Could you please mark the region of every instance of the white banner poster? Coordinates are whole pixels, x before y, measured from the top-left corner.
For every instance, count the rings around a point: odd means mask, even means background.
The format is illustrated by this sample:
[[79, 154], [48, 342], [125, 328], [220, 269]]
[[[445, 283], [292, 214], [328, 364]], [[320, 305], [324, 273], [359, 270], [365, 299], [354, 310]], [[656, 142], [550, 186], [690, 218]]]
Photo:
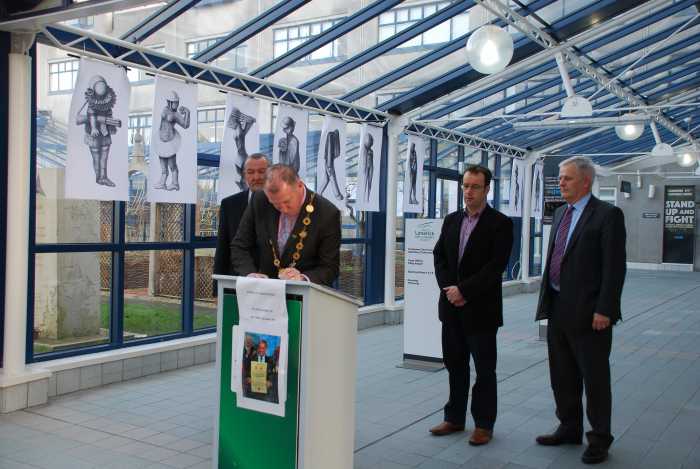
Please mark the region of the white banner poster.
[[119, 66], [82, 58], [80, 64], [69, 113], [68, 123], [67, 156], [65, 186], [65, 197], [69, 199], [84, 199], [109, 201], [116, 200], [126, 201], [129, 197], [128, 166], [128, 124], [130, 87], [125, 69]]
[[369, 212], [379, 212], [379, 189], [381, 166], [381, 161], [383, 138], [383, 128], [367, 124], [363, 124], [361, 128], [359, 152], [359, 159], [357, 193], [355, 206], [356, 210], [361, 210]]
[[308, 120], [308, 112], [285, 104], [280, 104], [278, 113], [273, 148], [273, 163], [282, 163], [292, 166], [304, 181], [307, 177], [306, 155]]
[[197, 88], [195, 84], [190, 84], [157, 75], [155, 82], [152, 132], [149, 159], [149, 174], [147, 198], [149, 202], [196, 203], [197, 191]]
[[404, 291], [404, 358], [415, 359], [429, 359], [429, 361], [438, 361], [442, 360], [441, 335], [441, 325], [438, 313], [438, 304], [440, 291], [435, 275], [433, 250], [440, 235], [443, 219], [420, 219], [410, 218], [405, 220], [405, 256]]
[[321, 134], [317, 164], [317, 193], [323, 196], [332, 202], [343, 212], [347, 203], [346, 178], [346, 124], [342, 119], [325, 116]]
[[426, 157], [426, 150], [429, 151], [429, 146], [424, 138], [409, 134], [407, 144], [407, 156], [404, 171], [403, 202], [403, 209], [404, 213], [422, 213], [423, 209], [423, 164]]
[[509, 199], [509, 210], [508, 214], [513, 217], [522, 217], [522, 210], [524, 191], [525, 170], [526, 166], [525, 162], [521, 160], [513, 158], [512, 163]]
[[288, 329], [288, 315], [286, 307], [285, 282], [278, 280], [238, 277], [236, 286], [240, 323], [232, 329], [232, 351], [231, 390], [237, 394], [237, 406], [243, 408], [284, 417], [287, 391]]
[[543, 163], [541, 162], [533, 165], [533, 173], [531, 197], [532, 215], [536, 219], [542, 219], [543, 213], [544, 198], [543, 195]]
[[244, 164], [248, 156], [259, 151], [258, 101], [252, 98], [229, 93], [226, 100], [225, 123], [221, 148], [221, 154], [219, 170], [218, 199], [220, 204], [223, 198], [247, 189], [244, 177]]

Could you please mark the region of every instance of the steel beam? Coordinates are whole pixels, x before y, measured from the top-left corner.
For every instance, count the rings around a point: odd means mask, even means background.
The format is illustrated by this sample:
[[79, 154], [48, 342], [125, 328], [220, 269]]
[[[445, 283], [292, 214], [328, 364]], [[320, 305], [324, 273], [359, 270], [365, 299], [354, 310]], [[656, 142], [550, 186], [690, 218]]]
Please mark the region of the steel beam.
[[279, 3], [229, 34], [193, 57], [194, 60], [205, 63], [211, 62], [231, 50], [240, 45], [250, 38], [254, 36], [311, 1], [312, 0], [288, 0]]
[[360, 53], [301, 85], [300, 88], [310, 91], [317, 89], [361, 66], [391, 50], [403, 43], [427, 31], [449, 19], [467, 10], [474, 5], [474, 0], [460, 0], [440, 10], [413, 25]]
[[[632, 105], [642, 106], [647, 103], [637, 95], [618, 83], [617, 80], [611, 79], [606, 72], [595, 65], [582, 59], [581, 55], [570, 46], [561, 47], [559, 41], [546, 32], [534, 26], [525, 18], [498, 0], [474, 0], [491, 11], [512, 26], [519, 30], [545, 49], [558, 49], [565, 61], [585, 75], [593, 79], [609, 92]], [[651, 116], [657, 123], [667, 128], [690, 143], [696, 145], [695, 139], [663, 114], [663, 111]]]
[[260, 78], [266, 78], [294, 63], [318, 49], [342, 36], [365, 23], [371, 19], [399, 4], [403, 0], [376, 0], [375, 2], [353, 14], [331, 28], [312, 38], [302, 44], [256, 69], [251, 75]]
[[495, 141], [435, 126], [431, 126], [415, 123], [411, 123], [406, 128], [405, 133], [428, 137], [434, 139], [465, 146], [479, 150], [484, 150], [490, 153], [494, 153], [520, 159], [525, 158], [527, 150], [516, 146], [503, 144]]
[[124, 41], [137, 43], [141, 42], [178, 17], [201, 0], [177, 0], [168, 4], [157, 10], [143, 21], [120, 37]]
[[[378, 109], [395, 112], [405, 113], [429, 103], [442, 96], [453, 92], [481, 79], [483, 75], [475, 71], [470, 66], [466, 65], [452, 70], [428, 83], [421, 85], [382, 105]], [[600, 0], [591, 5], [567, 16], [553, 25], [558, 35], [564, 39], [568, 39], [588, 30], [598, 23], [609, 19], [640, 5], [640, 0]], [[542, 50], [542, 46], [532, 41], [525, 41], [515, 48], [511, 65], [527, 59], [531, 56]]]
[[154, 74], [165, 75], [178, 79], [211, 86], [224, 91], [231, 91], [241, 94], [288, 104], [339, 117], [351, 121], [361, 121], [383, 123], [388, 115], [373, 109], [357, 106], [350, 103], [285, 86], [275, 84], [268, 81], [187, 59], [181, 58], [118, 39], [62, 25], [44, 26], [42, 35], [51, 45], [75, 54], [90, 57], [128, 67], [135, 67]]

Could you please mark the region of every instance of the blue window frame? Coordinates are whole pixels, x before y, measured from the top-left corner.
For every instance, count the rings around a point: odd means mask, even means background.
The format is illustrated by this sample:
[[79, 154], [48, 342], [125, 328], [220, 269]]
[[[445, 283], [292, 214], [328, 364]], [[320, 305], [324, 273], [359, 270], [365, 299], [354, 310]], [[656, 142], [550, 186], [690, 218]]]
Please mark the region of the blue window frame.
[[144, 145], [149, 145], [151, 137], [152, 118], [152, 114], [133, 114], [129, 116], [128, 127], [128, 139], [129, 145], [134, 145], [134, 136], [138, 133], [142, 135]]
[[[273, 28], [273, 52], [274, 58], [279, 57], [314, 37], [331, 28], [343, 19], [334, 19], [307, 23], [281, 28]], [[339, 39], [337, 39], [316, 50], [309, 55], [300, 60], [306, 62], [322, 61], [332, 59], [336, 59], [340, 57]]]
[[[379, 16], [379, 41], [382, 41], [406, 29], [427, 17], [448, 6], [450, 2], [435, 2], [419, 5], [415, 5], [408, 7], [396, 8], [384, 13]], [[465, 12], [441, 23], [428, 31], [398, 46], [400, 48], [406, 48], [428, 46], [444, 43], [463, 35], [467, 33], [469, 29], [468, 13]]]

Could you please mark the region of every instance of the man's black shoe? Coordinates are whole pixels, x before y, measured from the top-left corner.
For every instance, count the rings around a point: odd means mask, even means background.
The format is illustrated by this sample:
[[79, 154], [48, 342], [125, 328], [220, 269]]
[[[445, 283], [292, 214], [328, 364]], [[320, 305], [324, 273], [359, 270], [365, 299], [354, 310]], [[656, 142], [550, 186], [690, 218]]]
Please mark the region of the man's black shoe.
[[536, 442], [541, 445], [548, 446], [558, 446], [564, 444], [569, 444], [580, 445], [582, 442], [582, 436], [575, 437], [562, 434], [556, 431], [555, 433], [537, 436], [536, 438]]
[[596, 464], [604, 462], [608, 456], [608, 452], [607, 448], [600, 446], [595, 446], [589, 445], [583, 454], [581, 459], [583, 463], [588, 464]]

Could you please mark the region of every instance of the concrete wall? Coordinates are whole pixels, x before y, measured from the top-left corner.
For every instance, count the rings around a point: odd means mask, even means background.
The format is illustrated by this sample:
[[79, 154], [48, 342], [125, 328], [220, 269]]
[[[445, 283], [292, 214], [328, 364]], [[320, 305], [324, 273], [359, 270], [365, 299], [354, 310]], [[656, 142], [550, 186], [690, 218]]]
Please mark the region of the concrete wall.
[[[700, 202], [700, 183], [698, 179], [669, 179], [665, 177], [654, 175], [642, 175], [642, 188], [637, 188], [637, 175], [622, 175], [622, 179], [631, 183], [632, 191], [630, 198], [625, 198], [619, 191], [619, 184], [618, 176], [600, 178], [600, 187], [618, 187], [616, 205], [624, 211], [627, 234], [627, 262], [657, 264], [661, 264], [663, 255], [663, 234], [664, 188], [668, 185], [694, 185], [696, 193], [696, 202]], [[696, 220], [695, 241], [695, 262], [693, 270], [700, 271], [700, 232]], [[655, 195], [652, 199], [648, 197], [650, 183], [656, 186]], [[643, 218], [644, 212], [659, 213], [659, 218]]]

